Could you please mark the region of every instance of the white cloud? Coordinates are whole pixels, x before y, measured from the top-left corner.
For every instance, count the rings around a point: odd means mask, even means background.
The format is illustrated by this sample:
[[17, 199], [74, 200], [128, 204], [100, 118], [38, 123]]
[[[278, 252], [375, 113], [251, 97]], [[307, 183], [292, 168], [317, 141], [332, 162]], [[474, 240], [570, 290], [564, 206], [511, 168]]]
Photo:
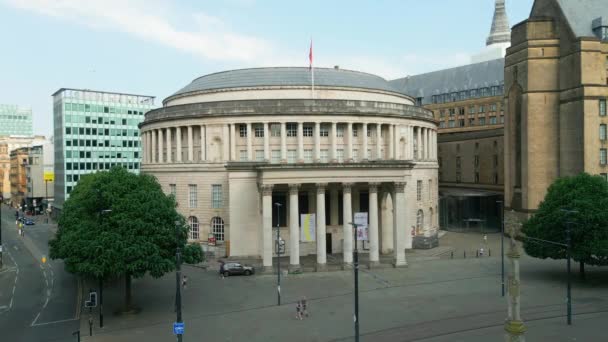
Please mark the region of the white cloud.
[[272, 50], [270, 43], [262, 39], [229, 31], [220, 19], [204, 13], [189, 14], [189, 19], [198, 24], [200, 30], [196, 31], [179, 30], [173, 23], [168, 20], [170, 16], [165, 12], [173, 10], [168, 3], [156, 0], [150, 1], [130, 0], [5, 0], [9, 5], [13, 7], [67, 20], [98, 29], [111, 30], [126, 33], [132, 36], [213, 60], [252, 61]]

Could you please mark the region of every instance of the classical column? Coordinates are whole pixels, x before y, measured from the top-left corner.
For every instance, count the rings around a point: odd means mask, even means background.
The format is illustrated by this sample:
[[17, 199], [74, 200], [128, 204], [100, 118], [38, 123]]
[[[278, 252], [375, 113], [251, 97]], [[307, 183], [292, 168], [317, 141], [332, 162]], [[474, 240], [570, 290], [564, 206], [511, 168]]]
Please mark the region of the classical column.
[[270, 161], [271, 157], [270, 156], [271, 153], [269, 143], [270, 136], [269, 125], [266, 121], [263, 125], [264, 135], [264, 160], [266, 161]]
[[353, 161], [353, 126], [352, 122], [348, 122], [350, 123], [347, 123], [347, 140], [346, 161], [351, 162]]
[[393, 201], [391, 196], [391, 206], [388, 205], [390, 193], [388, 191], [384, 191], [379, 194], [380, 200], [380, 207], [381, 209], [379, 214], [381, 219], [381, 254], [388, 254], [392, 253], [393, 249], [393, 230], [394, 222], [392, 209], [392, 205]]
[[378, 183], [369, 183], [369, 236], [370, 250], [369, 255], [370, 267], [379, 264], [379, 232], [378, 223], [379, 225], [378, 216]]
[[353, 260], [353, 228], [351, 224], [349, 224], [353, 222], [351, 197], [352, 183], [343, 183], [343, 227], [343, 259], [345, 265], [352, 264]]
[[159, 152], [158, 157], [159, 163], [164, 163], [164, 140], [163, 129], [161, 128], [159, 129], [158, 130], [158, 150]]
[[401, 127], [398, 125], [394, 125], [393, 129], [394, 133], [394, 137], [393, 141], [394, 147], [393, 146], [394, 153], [394, 157], [396, 160], [403, 159], [407, 159], [405, 155], [403, 153], [405, 152], [401, 150], [401, 142], [400, 144], [401, 136]]
[[315, 122], [314, 135], [314, 154], [315, 162], [319, 162], [321, 158], [320, 155], [320, 127], [321, 123], [319, 122]]
[[298, 122], [297, 125], [297, 141], [298, 145], [297, 156], [297, 162], [299, 163], [303, 163], [304, 161], [304, 156], [303, 127], [304, 123], [302, 122]]
[[388, 158], [386, 159], [396, 159], [395, 154], [395, 138], [394, 125], [390, 124], [389, 125], [389, 137], [388, 142], [389, 140], [388, 147]]
[[423, 157], [422, 150], [423, 152], [422, 141], [422, 127], [419, 127], [419, 125], [416, 129], [417, 149], [417, 154], [416, 158], [420, 161]]
[[438, 145], [437, 144], [437, 130], [433, 130], [433, 140], [432, 144], [433, 156], [433, 160], [437, 160]]
[[254, 160], [253, 155], [253, 139], [252, 124], [247, 122], [246, 126], [247, 134], [246, 142], [247, 140], [247, 159], [248, 161], [252, 161]]
[[299, 228], [299, 190], [300, 184], [289, 184], [289, 208], [290, 218], [289, 222], [290, 236], [289, 246], [290, 252], [290, 266], [289, 264], [290, 271], [296, 271], [300, 269], [299, 254], [299, 239], [300, 235]]
[[201, 148], [200, 155], [200, 159], [201, 161], [205, 161], [206, 159], [206, 128], [204, 125], [200, 125], [200, 144]]
[[382, 124], [378, 123], [376, 125], [376, 160], [380, 160], [383, 159], [382, 152], [382, 139], [381, 132]]
[[394, 267], [402, 267], [407, 265], [405, 257], [405, 236], [406, 230], [405, 205], [405, 182], [395, 182], [394, 185], [395, 188], [394, 205], [393, 209], [395, 221], [393, 229], [394, 257]]
[[188, 142], [188, 161], [191, 162], [193, 161], [193, 135], [192, 126], [187, 126]]
[[331, 126], [331, 156], [332, 162], [337, 162], [338, 158], [337, 153], [337, 123], [332, 121]]
[[226, 161], [230, 160], [231, 155], [230, 154], [230, 142], [226, 140], [230, 140], [230, 125], [228, 124], [224, 124], [222, 130], [222, 134], [223, 138], [222, 143], [222, 150], [223, 148], [221, 159], [219, 155], [217, 160], [221, 160]]
[[156, 131], [155, 129], [151, 131], [152, 135], [152, 163], [156, 163], [157, 161], [157, 152], [156, 135]]
[[316, 184], [317, 190], [316, 217], [317, 227], [317, 241], [316, 245], [317, 249], [317, 270], [326, 270], [326, 229], [325, 206], [325, 189], [328, 184], [322, 183]]
[[281, 163], [286, 163], [287, 161], [287, 140], [286, 123], [282, 121], [281, 126]]
[[172, 163], [172, 145], [171, 138], [172, 140], [171, 132], [171, 128], [169, 127], [167, 128], [166, 129], [166, 152], [167, 150], [166, 161], [168, 163]]
[[262, 249], [263, 264], [263, 268], [268, 271], [272, 269], [273, 242], [272, 225], [272, 185], [268, 185], [264, 184], [261, 187], [263, 197], [262, 201], [263, 217], [263, 224], [261, 237], [262, 239], [261, 243]]
[[147, 131], [141, 133], [142, 140], [141, 144], [142, 154], [142, 159], [143, 163], [148, 163], [148, 135]]
[[362, 133], [361, 131], [363, 141], [362, 150], [363, 148], [362, 155], [362, 160], [366, 160], [365, 161], [369, 160], [368, 149], [368, 144], [367, 127], [367, 123], [363, 123], [362, 126]]
[[237, 160], [236, 157], [236, 124], [232, 123], [234, 124], [230, 124], [230, 160], [233, 161]]
[[178, 162], [182, 162], [182, 140], [181, 127], [177, 126], [176, 129], [176, 161]]
[[430, 150], [429, 146], [430, 138], [430, 133], [428, 128], [424, 128], [424, 139], [425, 139], [423, 144], [424, 146], [424, 159], [426, 159], [426, 160], [430, 159]]
[[338, 189], [335, 187], [331, 187], [330, 190], [330, 225], [333, 226], [337, 226], [339, 221], [339, 206], [338, 208], [339, 200], [339, 196]]

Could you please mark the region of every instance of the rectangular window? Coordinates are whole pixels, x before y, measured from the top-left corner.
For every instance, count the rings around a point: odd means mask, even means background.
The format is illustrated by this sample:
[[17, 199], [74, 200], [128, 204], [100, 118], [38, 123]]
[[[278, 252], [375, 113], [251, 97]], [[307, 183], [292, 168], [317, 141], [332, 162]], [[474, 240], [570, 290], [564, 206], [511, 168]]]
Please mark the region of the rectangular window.
[[479, 125], [485, 125], [486, 123], [486, 118], [484, 117], [480, 117], [478, 118], [479, 122]]
[[338, 149], [336, 150], [337, 156], [337, 161], [340, 162], [344, 162], [344, 149]]
[[474, 114], [476, 113], [475, 108], [475, 106], [470, 106], [469, 109], [469, 114]]
[[239, 153], [239, 160], [241, 161], [245, 161], [249, 160], [247, 158], [247, 151], [245, 150], [240, 150]]
[[461, 157], [456, 157], [456, 166], [459, 170], [461, 167]]
[[197, 185], [193, 184], [189, 184], [189, 208], [196, 208], [197, 206]]
[[321, 149], [320, 152], [320, 161], [324, 163], [327, 163], [329, 160], [329, 151], [326, 149]]
[[352, 157], [353, 161], [357, 161], [358, 159], [358, 149], [353, 149], [352, 153]]
[[459, 127], [464, 127], [465, 125], [465, 120], [463, 119], [459, 119]]
[[491, 104], [491, 108], [489, 109], [493, 112], [496, 112], [497, 110], [497, 104]]
[[169, 185], [170, 191], [170, 195], [174, 195], [172, 196], [176, 197], [176, 184], [171, 184]]
[[448, 127], [450, 128], [454, 128], [455, 126], [455, 120], [449, 120], [448, 123]]
[[352, 129], [353, 135], [353, 137], [358, 137], [358, 129], [357, 127], [353, 125]]
[[607, 114], [606, 103], [606, 99], [600, 99], [599, 102], [599, 112], [600, 116], [606, 116]]
[[344, 137], [344, 125], [337, 125], [337, 131], [336, 133], [337, 137]]
[[460, 107], [459, 110], [459, 115], [464, 115], [465, 113], [465, 109], [464, 107]]
[[287, 162], [290, 163], [296, 163], [297, 161], [297, 151], [295, 150], [288, 150], [287, 153]]
[[469, 118], [469, 126], [475, 126], [475, 118]]
[[485, 111], [485, 105], [480, 105], [478, 111], [480, 113], [484, 113]]
[[605, 141], [607, 138], [607, 125], [605, 124], [601, 124], [600, 126], [600, 130], [599, 134], [600, 138], [601, 141]]
[[439, 124], [439, 128], [445, 128], [446, 126], [446, 125], [445, 121], [441, 121]]
[[212, 207], [213, 209], [217, 209], [222, 208], [223, 203], [222, 192], [222, 185], [218, 184], [213, 184], [212, 187]]
[[263, 138], [264, 136], [264, 128], [263, 124], [255, 124], [254, 129], [254, 135], [255, 137], [259, 137]]
[[417, 183], [417, 201], [421, 201], [422, 197], [422, 190], [423, 182], [420, 180], [418, 180]]
[[286, 124], [287, 132], [287, 137], [297, 137], [297, 123], [288, 123]]
[[490, 119], [490, 124], [493, 125], [497, 124], [497, 118], [495, 116], [491, 116]]
[[264, 150], [256, 150], [255, 153], [255, 160], [259, 162], [265, 161], [264, 160]]
[[304, 152], [304, 161], [307, 163], [312, 163], [313, 161], [313, 150], [311, 149], [305, 149]]
[[270, 124], [270, 129], [272, 138], [273, 137], [280, 137], [281, 135], [281, 125], [276, 123], [272, 123], [274, 124]]
[[439, 111], [439, 117], [441, 118], [445, 117], [445, 109], [444, 111], [443, 109]]
[[501, 115], [500, 118], [500, 124], [504, 124], [504, 115]]
[[281, 155], [281, 151], [279, 150], [272, 150], [271, 153], [271, 163], [280, 163]]
[[454, 108], [450, 108], [449, 111], [449, 116], [454, 116], [455, 114], [455, 110]]
[[605, 148], [601, 149], [600, 150], [600, 164], [602, 165], [606, 165], [607, 163], [607, 149], [603, 149]]
[[328, 137], [329, 135], [329, 125], [321, 124], [320, 127], [320, 136], [323, 137]]
[[240, 124], [239, 127], [239, 136], [242, 137], [247, 137], [247, 125], [243, 124]]
[[313, 126], [308, 124], [303, 126], [303, 136], [306, 137], [313, 137]]

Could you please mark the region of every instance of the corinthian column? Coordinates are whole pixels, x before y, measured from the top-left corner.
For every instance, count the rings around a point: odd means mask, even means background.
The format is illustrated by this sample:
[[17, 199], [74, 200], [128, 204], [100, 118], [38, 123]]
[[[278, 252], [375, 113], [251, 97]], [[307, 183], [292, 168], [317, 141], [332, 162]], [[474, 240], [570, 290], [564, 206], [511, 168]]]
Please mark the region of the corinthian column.
[[289, 206], [290, 220], [289, 224], [290, 236], [289, 246], [290, 252], [290, 263], [289, 268], [291, 272], [298, 271], [300, 270], [299, 255], [299, 240], [300, 236], [299, 229], [300, 231], [299, 222], [299, 190], [300, 184], [289, 184]]
[[317, 270], [326, 270], [326, 228], [325, 205], [325, 189], [328, 184], [317, 184], [317, 206], [316, 210], [317, 234]]

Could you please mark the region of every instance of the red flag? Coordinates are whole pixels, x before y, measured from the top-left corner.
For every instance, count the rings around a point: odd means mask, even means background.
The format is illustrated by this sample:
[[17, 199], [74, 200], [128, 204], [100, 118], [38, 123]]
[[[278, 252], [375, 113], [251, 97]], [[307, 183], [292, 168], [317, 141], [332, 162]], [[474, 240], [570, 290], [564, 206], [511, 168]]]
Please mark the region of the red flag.
[[312, 69], [313, 61], [313, 43], [311, 38], [311, 40], [309, 54], [309, 69]]

